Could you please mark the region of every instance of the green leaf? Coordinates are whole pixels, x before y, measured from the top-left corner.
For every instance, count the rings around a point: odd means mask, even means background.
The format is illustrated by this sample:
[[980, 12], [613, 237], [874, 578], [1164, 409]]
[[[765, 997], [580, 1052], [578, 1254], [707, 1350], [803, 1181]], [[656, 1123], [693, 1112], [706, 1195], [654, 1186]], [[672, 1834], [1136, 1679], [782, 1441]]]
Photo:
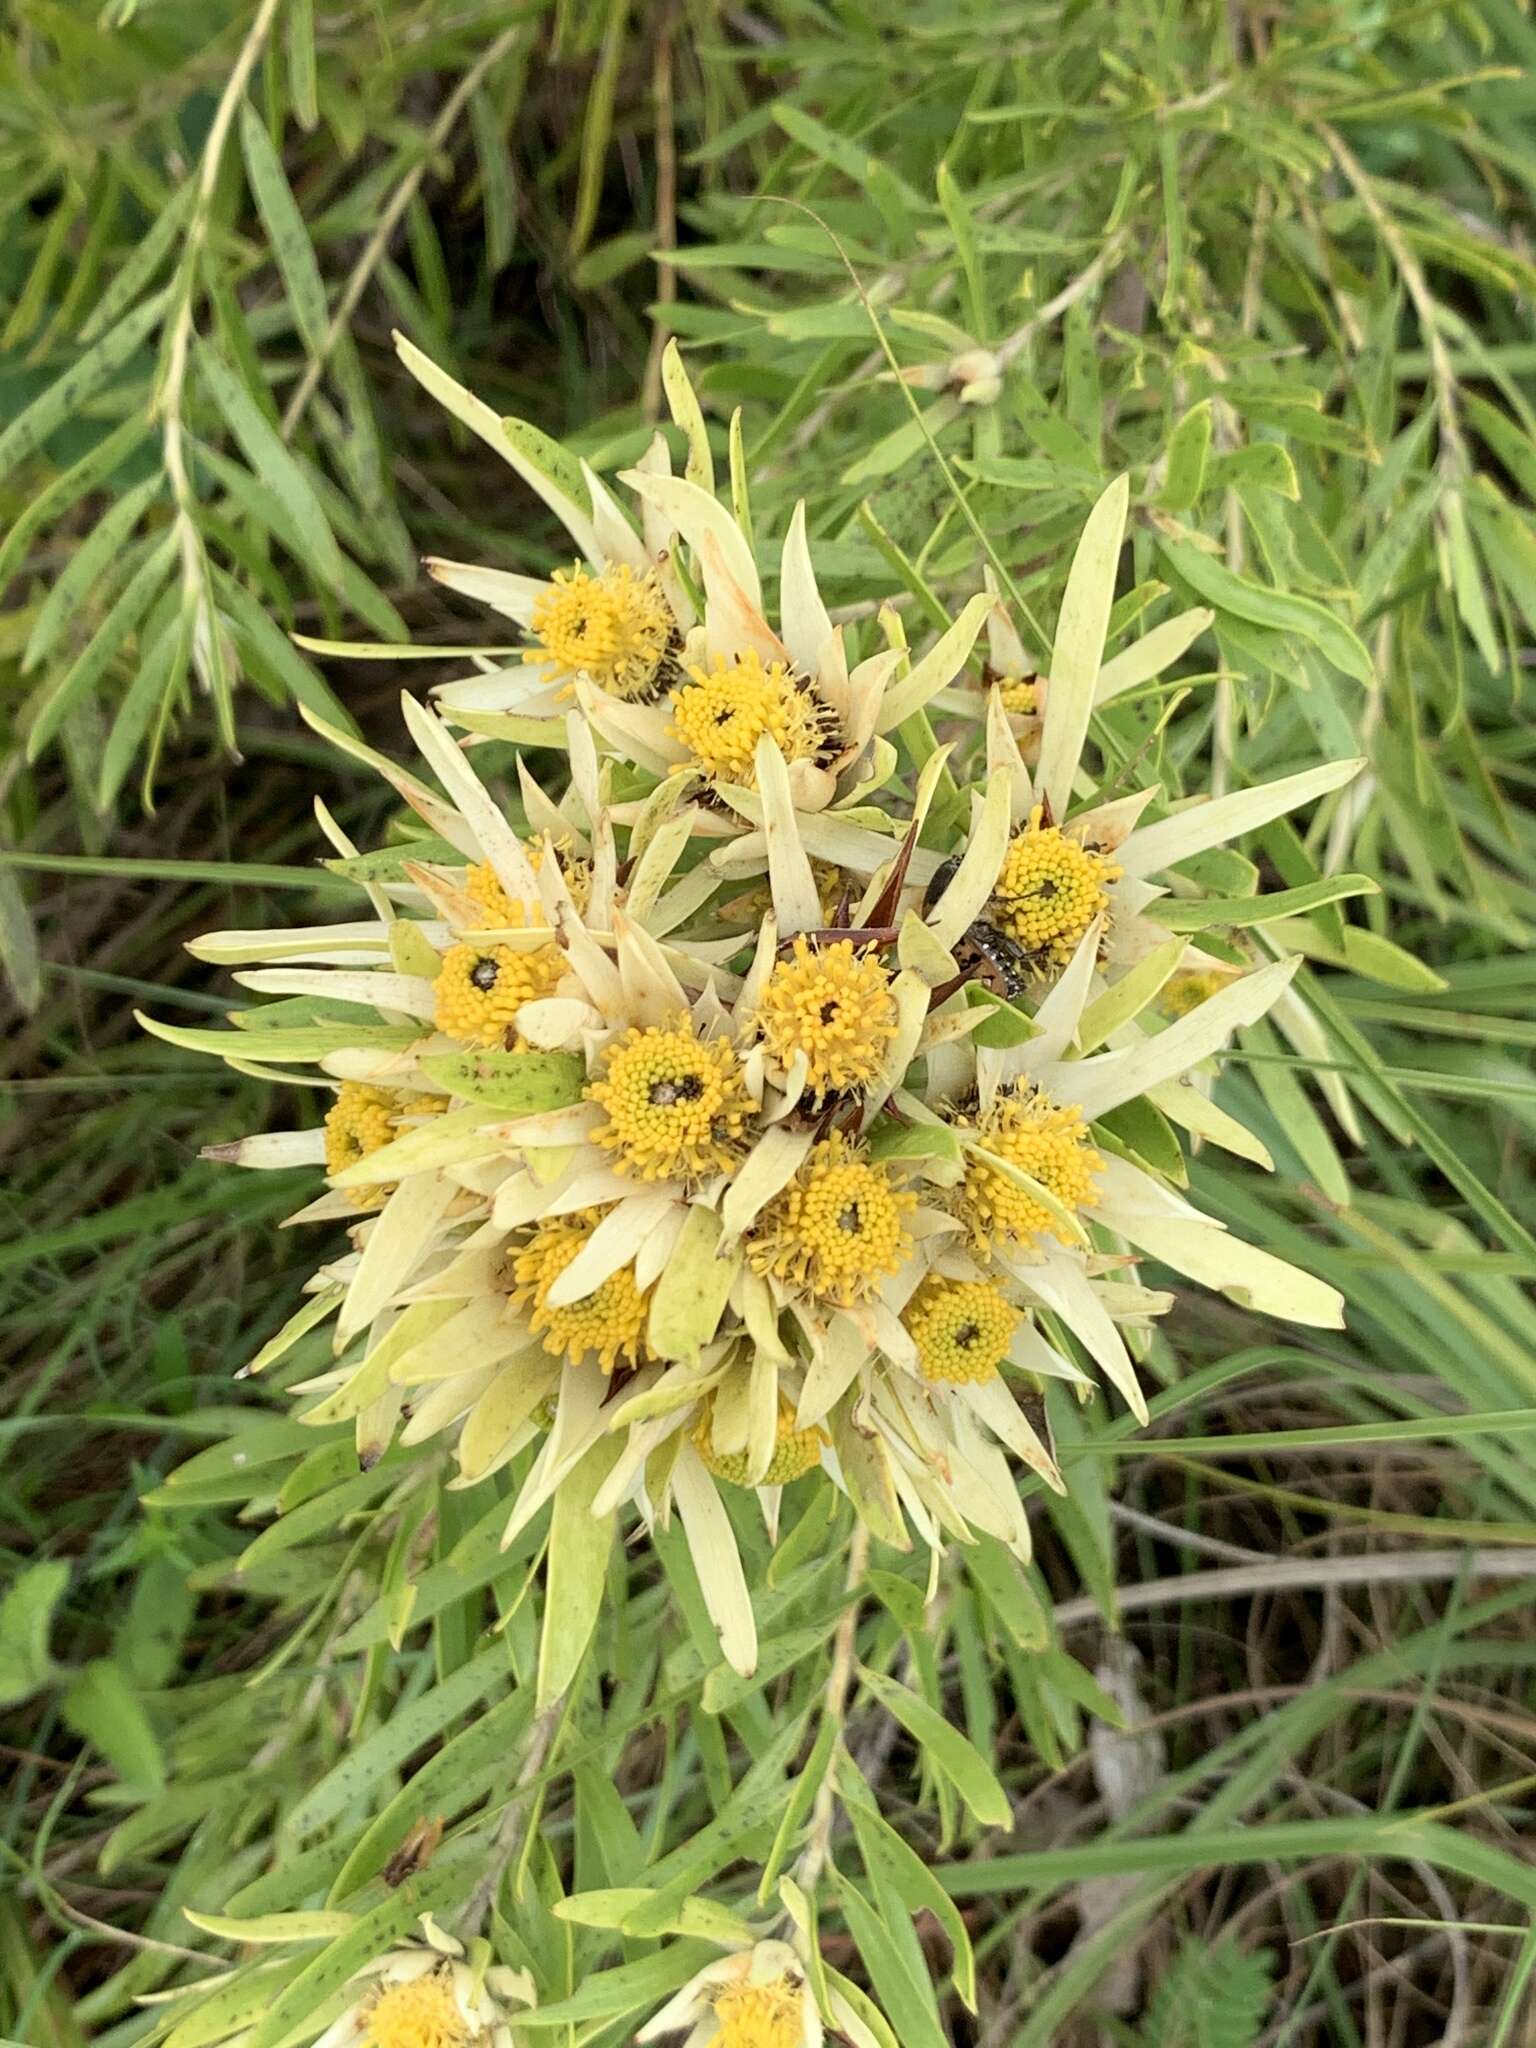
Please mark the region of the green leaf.
[[103, 1658], [87, 1664], [66, 1692], [60, 1705], [64, 1719], [82, 1738], [94, 1745], [124, 1780], [137, 1790], [153, 1794], [165, 1783], [165, 1759], [142, 1705], [114, 1661]]
[[512, 1675], [506, 1642], [498, 1639], [444, 1682], [400, 1708], [325, 1773], [296, 1804], [288, 1816], [287, 1830], [294, 1839], [314, 1832], [354, 1805], [364, 1805], [382, 1788], [393, 1791], [395, 1775], [408, 1758], [439, 1735], [462, 1714], [468, 1713], [494, 1692], [509, 1685]]
[[591, 1503], [625, 1448], [622, 1436], [606, 1435], [591, 1447], [556, 1490], [551, 1524], [544, 1610], [540, 1642], [536, 1708], [542, 1713], [565, 1695], [572, 1683], [592, 1637], [603, 1602], [608, 1558], [614, 1534], [615, 1515], [594, 1516]]
[[695, 1358], [717, 1329], [739, 1266], [739, 1259], [716, 1254], [723, 1227], [716, 1213], [696, 1204], [690, 1207], [673, 1253], [656, 1285], [649, 1312], [648, 1341], [661, 1359], [687, 1360]]
[[1446, 979], [1418, 957], [1384, 936], [1359, 926], [1346, 926], [1344, 934], [1344, 960], [1354, 972], [1382, 984], [1417, 993], [1442, 993], [1450, 986]]
[[342, 557], [316, 490], [233, 370], [207, 344], [200, 344], [197, 359], [202, 376], [255, 474], [282, 502], [309, 554], [305, 565], [325, 583], [334, 588], [345, 577]]
[[1373, 668], [1368, 652], [1355, 633], [1322, 604], [1305, 597], [1272, 590], [1236, 573], [1189, 542], [1160, 537], [1157, 545], [1175, 572], [1216, 610], [1277, 633], [1298, 635], [1313, 645], [1339, 670], [1365, 684], [1372, 682]]
[[581, 513], [590, 516], [590, 499], [578, 459], [558, 443], [529, 423], [515, 417], [505, 417], [500, 423], [507, 442], [522, 462], [545, 478], [562, 497], [570, 500]]
[[889, 1914], [879, 1914], [847, 1876], [840, 1876], [836, 1897], [875, 1991], [889, 2013], [896, 2014], [903, 2048], [947, 2048], [947, 2038], [939, 2025], [932, 1987], [925, 1974], [917, 1980], [893, 1932]]
[[170, 1025], [135, 1011], [135, 1018], [146, 1031], [184, 1050], [213, 1054], [224, 1059], [256, 1058], [276, 1064], [306, 1064], [347, 1048], [401, 1051], [419, 1040], [422, 1031], [407, 1026], [330, 1024], [266, 1030], [255, 1036], [241, 1032]]
[[993, 1771], [964, 1735], [923, 1699], [892, 1679], [861, 1666], [858, 1674], [865, 1688], [906, 1728], [930, 1764], [945, 1774], [980, 1824], [990, 1827], [1007, 1827], [1012, 1821], [1012, 1805]]
[[145, 342], [165, 311], [168, 293], [161, 292], [139, 305], [17, 415], [0, 434], [0, 477], [30, 458], [58, 427], [77, 414]]
[[48, 1650], [52, 1614], [68, 1583], [71, 1568], [62, 1560], [42, 1560], [23, 1569], [0, 1601], [0, 1706], [15, 1704], [46, 1684], [56, 1668]]
[[267, 232], [269, 246], [283, 278], [298, 328], [312, 356], [322, 356], [328, 319], [325, 288], [304, 221], [266, 127], [248, 101], [241, 108], [241, 141], [251, 188]]
[[36, 930], [24, 896], [13, 872], [0, 868], [0, 967], [20, 1010], [29, 1016], [36, 1011], [42, 995], [42, 965]]
[[511, 1115], [530, 1115], [571, 1105], [581, 1101], [585, 1078], [584, 1063], [579, 1055], [556, 1052], [515, 1053], [490, 1051], [459, 1054], [433, 1054], [419, 1060], [421, 1071], [450, 1093]]
[[1183, 415], [1170, 437], [1164, 461], [1164, 482], [1157, 501], [1162, 510], [1174, 513], [1185, 513], [1196, 504], [1203, 491], [1212, 433], [1212, 400], [1204, 399]]
[[[847, 1758], [840, 1764], [839, 1777], [866, 1869], [883, 1890], [893, 1892], [909, 1917], [926, 1910], [937, 1920], [951, 1946], [955, 1986], [968, 2011], [976, 2012], [976, 1983], [974, 1954], [964, 1920], [928, 1865], [880, 1814], [871, 1792]], [[894, 1923], [896, 1916], [888, 1912], [887, 1921]]]
[[1154, 1984], [1140, 2038], [1145, 2048], [1255, 2048], [1273, 1997], [1272, 1960], [1267, 1951], [1245, 1956], [1229, 1937], [1210, 1946], [1190, 1936], [1184, 1942], [1170, 1967]]
[[1177, 932], [1201, 931], [1217, 927], [1245, 928], [1310, 911], [1343, 899], [1380, 894], [1380, 884], [1367, 875], [1336, 875], [1294, 889], [1235, 899], [1161, 899], [1147, 906], [1142, 914], [1150, 921]]
[[243, 1944], [287, 1943], [329, 1939], [348, 1932], [357, 1922], [354, 1914], [326, 1910], [279, 1912], [250, 1917], [204, 1914], [184, 1906], [183, 1913], [192, 1925], [221, 1939]]

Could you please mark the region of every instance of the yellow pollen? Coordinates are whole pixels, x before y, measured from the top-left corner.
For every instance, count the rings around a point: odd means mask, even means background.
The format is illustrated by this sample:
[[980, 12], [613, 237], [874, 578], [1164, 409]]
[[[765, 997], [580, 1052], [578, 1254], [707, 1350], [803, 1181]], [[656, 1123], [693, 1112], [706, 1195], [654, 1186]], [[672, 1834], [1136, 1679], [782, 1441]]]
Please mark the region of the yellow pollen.
[[568, 571], [559, 569], [532, 608], [531, 629], [535, 644], [522, 652], [525, 662], [548, 662], [569, 681], [584, 674], [603, 691], [630, 702], [655, 696], [676, 626], [655, 572], [636, 573], [628, 564], [613, 564], [594, 575], [578, 564]]
[[739, 1155], [754, 1108], [735, 1050], [724, 1040], [701, 1040], [685, 1015], [665, 1026], [632, 1028], [604, 1052], [599, 1077], [588, 1084], [586, 1095], [602, 1106], [609, 1120], [592, 1134], [596, 1143], [614, 1153], [615, 1171], [646, 1180], [686, 1177], [692, 1179], [729, 1169]]
[[754, 651], [729, 664], [717, 657], [713, 670], [690, 668], [691, 681], [674, 696], [672, 734], [687, 750], [698, 769], [711, 780], [755, 788], [754, 752], [764, 733], [775, 739], [787, 762], [814, 758], [834, 740], [834, 722], [829, 708], [781, 662], [765, 666]]
[[[532, 914], [521, 904], [509, 897], [490, 862], [473, 865], [467, 872], [464, 885], [466, 893], [486, 911], [485, 924], [487, 929], [521, 929], [546, 922], [542, 910]], [[557, 855], [557, 861], [578, 910], [584, 912], [590, 895], [591, 863], [577, 856]], [[536, 873], [542, 866], [545, 850], [538, 842], [531, 842], [524, 848]]]
[[1006, 1355], [1023, 1314], [995, 1286], [981, 1282], [960, 1281], [930, 1275], [918, 1289], [902, 1318], [914, 1341], [922, 1373], [929, 1382], [980, 1383], [993, 1378]]
[[1159, 998], [1159, 1008], [1172, 1018], [1180, 1018], [1197, 1008], [1228, 985], [1233, 978], [1233, 972], [1212, 968], [1186, 970], [1174, 974], [1163, 988]]
[[897, 1008], [887, 973], [872, 952], [857, 953], [849, 939], [813, 949], [803, 935], [796, 937], [792, 957], [779, 959], [767, 979], [757, 1017], [758, 1030], [771, 1055], [787, 1068], [798, 1053], [806, 1056], [809, 1092], [815, 1097], [864, 1086], [876, 1076], [897, 1029]]
[[792, 1181], [765, 1209], [745, 1247], [750, 1265], [819, 1300], [847, 1307], [876, 1293], [882, 1276], [895, 1272], [912, 1247], [905, 1221], [917, 1198], [896, 1185], [888, 1168], [869, 1159], [839, 1131], [814, 1145]]
[[716, 1995], [713, 2008], [719, 2025], [718, 2048], [800, 2048], [804, 2032], [803, 1989], [782, 1977], [763, 1984], [731, 1985]]
[[397, 1983], [384, 1989], [365, 2015], [364, 2048], [462, 2048], [472, 2040], [474, 2030], [463, 2014], [447, 1975], [434, 1971], [403, 1983]]
[[[794, 1405], [782, 1397], [779, 1402], [774, 1453], [759, 1483], [768, 1487], [787, 1484], [815, 1468], [820, 1462], [822, 1446], [829, 1440], [819, 1427], [801, 1429], [796, 1426]], [[689, 1436], [708, 1470], [717, 1477], [737, 1485], [747, 1485], [748, 1452], [720, 1453], [713, 1445], [714, 1397], [710, 1396]]]
[[530, 1308], [529, 1328], [542, 1338], [545, 1350], [574, 1364], [595, 1355], [604, 1372], [611, 1372], [618, 1363], [639, 1364], [651, 1356], [644, 1340], [650, 1293], [640, 1291], [632, 1264], [625, 1265], [582, 1299], [566, 1306], [550, 1307], [547, 1296], [555, 1282], [587, 1244], [603, 1212], [589, 1208], [541, 1222], [525, 1246], [513, 1255], [511, 1300], [515, 1306]]
[[[1069, 1213], [1093, 1206], [1100, 1200], [1093, 1178], [1104, 1162], [1089, 1142], [1087, 1127], [1077, 1107], [1056, 1105], [1042, 1091], [1032, 1090], [1002, 1097], [974, 1129], [976, 1143], [1044, 1188]], [[1065, 1243], [1075, 1242], [1069, 1229], [1036, 1195], [1018, 1185], [988, 1159], [969, 1154], [965, 1177], [956, 1194], [956, 1207], [974, 1249], [988, 1251], [998, 1241], [1023, 1244], [1040, 1235], [1050, 1235]]]
[[[401, 1133], [401, 1124], [419, 1116], [437, 1114], [446, 1107], [446, 1097], [410, 1095], [357, 1082], [343, 1082], [324, 1122], [326, 1171], [331, 1176], [369, 1156]], [[379, 1183], [345, 1190], [353, 1206], [365, 1212], [381, 1208], [394, 1184]]]
[[553, 942], [530, 952], [517, 952], [505, 944], [458, 943], [445, 954], [436, 983], [435, 1023], [439, 1030], [465, 1043], [485, 1048], [513, 1046], [516, 1014], [524, 1003], [553, 994], [564, 971], [564, 954]]
[[991, 919], [1045, 970], [1065, 966], [1097, 915], [1108, 907], [1107, 883], [1119, 878], [1122, 871], [1106, 857], [1065, 836], [1058, 826], [1045, 826], [1038, 806], [1005, 852], [990, 912]]
[[1036, 715], [1038, 708], [1038, 677], [1002, 676], [996, 682], [1004, 709], [1011, 714], [1029, 717]]

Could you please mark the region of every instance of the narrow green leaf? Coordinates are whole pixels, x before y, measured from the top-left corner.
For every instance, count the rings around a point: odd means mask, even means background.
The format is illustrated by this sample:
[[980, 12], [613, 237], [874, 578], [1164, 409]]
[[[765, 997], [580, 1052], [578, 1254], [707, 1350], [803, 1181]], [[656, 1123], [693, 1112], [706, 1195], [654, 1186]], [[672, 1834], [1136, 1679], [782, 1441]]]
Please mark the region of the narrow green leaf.
[[196, 357], [204, 380], [253, 470], [282, 501], [302, 537], [317, 576], [333, 586], [341, 581], [344, 573], [340, 551], [315, 489], [233, 370], [207, 344], [201, 344]]
[[1012, 1806], [996, 1775], [963, 1734], [922, 1698], [892, 1679], [861, 1666], [858, 1674], [863, 1685], [910, 1733], [928, 1761], [948, 1777], [975, 1818], [986, 1827], [1006, 1827], [1011, 1823]]
[[[321, 356], [328, 319], [325, 289], [309, 235], [266, 126], [248, 101], [241, 108], [241, 141], [251, 188], [268, 235], [269, 244], [285, 284], [298, 328], [312, 356]], [[313, 23], [311, 19], [309, 33], [312, 48]]]
[[592, 1446], [556, 1490], [551, 1524], [544, 1611], [540, 1643], [536, 1706], [541, 1713], [563, 1697], [574, 1679], [594, 1631], [604, 1596], [608, 1557], [614, 1534], [615, 1515], [594, 1516], [591, 1503], [625, 1447], [620, 1436], [605, 1436]]

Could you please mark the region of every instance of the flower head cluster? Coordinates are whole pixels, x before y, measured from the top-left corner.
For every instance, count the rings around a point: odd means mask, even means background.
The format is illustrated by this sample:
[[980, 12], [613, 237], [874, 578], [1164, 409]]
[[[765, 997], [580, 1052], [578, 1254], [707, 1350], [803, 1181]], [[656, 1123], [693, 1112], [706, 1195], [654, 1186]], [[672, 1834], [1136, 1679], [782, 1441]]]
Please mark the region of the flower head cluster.
[[[213, 934], [196, 951], [247, 968], [248, 988], [316, 1001], [321, 1023], [263, 1031], [267, 1058], [312, 1059], [336, 1093], [322, 1128], [219, 1149], [246, 1165], [323, 1165], [330, 1188], [301, 1215], [346, 1226], [352, 1248], [316, 1276], [337, 1348], [308, 1414], [357, 1416], [361, 1450], [451, 1436], [464, 1485], [513, 1466], [509, 1540], [580, 1470], [595, 1514], [681, 1519], [727, 1658], [751, 1670], [755, 1624], [721, 1489], [749, 1489], [772, 1526], [783, 1485], [833, 1483], [887, 1543], [993, 1536], [1029, 1553], [1016, 1466], [1060, 1489], [1053, 1451], [1031, 1422], [1044, 1381], [1107, 1382], [1143, 1417], [1132, 1352], [1171, 1299], [1141, 1282], [1143, 1256], [1257, 1309], [1324, 1326], [1340, 1316], [1335, 1291], [1226, 1231], [1182, 1191], [1176, 1128], [1255, 1156], [1256, 1142], [1188, 1080], [1283, 997], [1295, 964], [1189, 945], [1168, 911], [1180, 864], [1343, 784], [1354, 764], [1330, 765], [1207, 802], [1168, 804], [1152, 786], [1101, 799], [1083, 762], [1094, 707], [1159, 664], [1139, 649], [1085, 669], [1080, 626], [1038, 677], [989, 590], [926, 650], [851, 645], [820, 599], [803, 508], [788, 526], [772, 622], [748, 535], [703, 483], [674, 477], [662, 441], [631, 474], [635, 523], [591, 471], [521, 469], [568, 526], [583, 562], [548, 581], [438, 562], [434, 574], [519, 621], [526, 657], [404, 706], [427, 772], [386, 771], [423, 828], [392, 864], [351, 861], [372, 915], [325, 931]], [[729, 2048], [794, 2048], [794, 2014], [768, 1979], [717, 1986], [711, 2008]], [[483, 781], [452, 727], [562, 748], [567, 767], [545, 787], [521, 759], [516, 809]], [[1080, 621], [1084, 580], [1115, 560], [1125, 493], [1111, 487], [1068, 588]], [[427, 1974], [410, 2025], [377, 2048], [460, 2048]], [[984, 692], [950, 690], [987, 625]], [[222, 1050], [218, 1035], [153, 1026], [173, 1041]]]

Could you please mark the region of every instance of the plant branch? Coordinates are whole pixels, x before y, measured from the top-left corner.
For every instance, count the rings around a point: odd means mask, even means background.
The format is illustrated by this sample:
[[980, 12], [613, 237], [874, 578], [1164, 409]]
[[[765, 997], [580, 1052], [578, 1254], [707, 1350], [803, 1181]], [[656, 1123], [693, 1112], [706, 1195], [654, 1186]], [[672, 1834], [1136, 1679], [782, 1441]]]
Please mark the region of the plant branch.
[[[796, 1867], [796, 1881], [804, 1892], [811, 1895], [828, 1858], [836, 1805], [834, 1774], [836, 1753], [841, 1744], [854, 1661], [860, 1601], [854, 1596], [841, 1615], [834, 1638], [832, 1661], [824, 1697], [822, 1716], [833, 1723], [838, 1732], [826, 1773], [816, 1793], [809, 1836]], [[870, 1531], [864, 1521], [856, 1521], [850, 1544], [845, 1590], [853, 1596], [862, 1584], [869, 1557]]]
[[531, 1724], [528, 1742], [513, 1795], [501, 1819], [480, 1880], [465, 1906], [461, 1919], [467, 1937], [477, 1932], [493, 1905], [507, 1869], [521, 1846], [525, 1832], [525, 1818], [531, 1802], [535, 1783], [543, 1769], [563, 1715], [566, 1698], [564, 1694], [543, 1710]]

